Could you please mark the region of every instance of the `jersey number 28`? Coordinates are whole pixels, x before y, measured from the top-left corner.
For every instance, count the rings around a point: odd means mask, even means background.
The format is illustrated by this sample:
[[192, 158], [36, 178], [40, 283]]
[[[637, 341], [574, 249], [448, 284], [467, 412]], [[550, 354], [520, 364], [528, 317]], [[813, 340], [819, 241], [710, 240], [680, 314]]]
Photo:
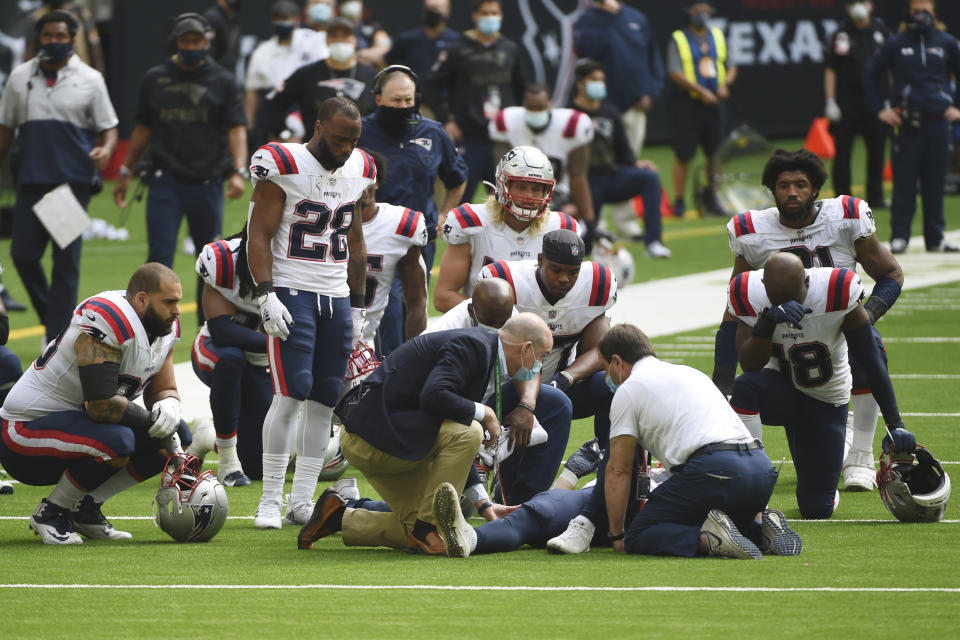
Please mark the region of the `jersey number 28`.
[[355, 203], [345, 203], [332, 212], [324, 203], [305, 200], [297, 204], [293, 214], [305, 219], [291, 224], [288, 258], [315, 261], [326, 261], [328, 248], [332, 262], [345, 262], [348, 258], [347, 234], [353, 219]]

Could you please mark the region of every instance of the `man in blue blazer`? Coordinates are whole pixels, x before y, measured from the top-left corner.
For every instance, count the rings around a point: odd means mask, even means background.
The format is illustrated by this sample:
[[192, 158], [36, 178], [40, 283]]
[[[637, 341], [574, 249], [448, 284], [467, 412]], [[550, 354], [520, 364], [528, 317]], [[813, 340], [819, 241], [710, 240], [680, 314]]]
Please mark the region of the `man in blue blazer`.
[[[494, 409], [482, 402], [510, 377], [516, 382], [518, 398], [503, 398], [504, 412], [515, 407], [502, 421], [509, 425], [514, 413], [530, 413], [530, 426], [540, 390], [538, 375], [544, 354], [553, 346], [550, 330], [543, 320], [533, 314], [521, 313], [509, 320], [495, 335], [480, 328], [448, 330], [419, 336], [403, 344], [364, 382], [359, 402], [346, 418], [340, 444], [346, 457], [368, 480], [393, 511], [387, 512], [337, 508], [335, 513], [314, 515], [301, 533], [302, 540], [311, 542], [342, 526], [344, 543], [350, 545], [395, 547], [432, 555], [445, 555], [445, 546], [436, 531], [433, 513], [433, 495], [444, 481], [462, 488], [481, 441], [489, 444], [499, 436], [500, 428]], [[525, 446], [529, 440], [528, 429], [516, 429], [517, 445]], [[317, 508], [335, 501], [320, 499]]]

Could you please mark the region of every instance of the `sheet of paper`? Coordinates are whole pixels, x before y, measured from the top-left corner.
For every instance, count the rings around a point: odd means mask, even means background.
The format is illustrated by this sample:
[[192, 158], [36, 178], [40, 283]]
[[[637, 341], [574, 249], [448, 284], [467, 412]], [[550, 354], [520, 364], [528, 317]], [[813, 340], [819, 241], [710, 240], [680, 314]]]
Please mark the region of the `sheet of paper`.
[[67, 184], [62, 184], [46, 194], [34, 205], [33, 210], [52, 238], [61, 249], [65, 248], [83, 233], [91, 224], [91, 220]]

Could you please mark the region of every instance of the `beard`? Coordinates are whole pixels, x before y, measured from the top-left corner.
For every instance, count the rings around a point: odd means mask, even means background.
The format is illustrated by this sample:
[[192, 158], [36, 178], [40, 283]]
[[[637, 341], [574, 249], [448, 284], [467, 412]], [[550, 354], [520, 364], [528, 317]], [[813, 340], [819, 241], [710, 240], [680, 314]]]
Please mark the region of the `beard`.
[[814, 194], [806, 201], [792, 200], [784, 202], [777, 200], [776, 205], [780, 215], [782, 217], [795, 222], [801, 221], [806, 218], [809, 214], [818, 194]]
[[168, 335], [172, 330], [175, 317], [171, 316], [166, 320], [154, 309], [152, 305], [148, 305], [143, 315], [142, 322], [145, 329], [150, 336], [158, 337]]
[[323, 167], [332, 171], [344, 165], [349, 156], [342, 161], [336, 157], [330, 148], [321, 136], [318, 141], [318, 160]]

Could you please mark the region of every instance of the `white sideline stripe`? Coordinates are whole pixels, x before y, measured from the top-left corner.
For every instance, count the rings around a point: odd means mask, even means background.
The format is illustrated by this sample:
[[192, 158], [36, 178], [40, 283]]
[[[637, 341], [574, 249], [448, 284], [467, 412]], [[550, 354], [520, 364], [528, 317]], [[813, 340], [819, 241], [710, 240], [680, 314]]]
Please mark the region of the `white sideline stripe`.
[[[810, 521], [791, 519], [791, 524], [822, 523], [896, 523], [899, 521], [892, 519], [843, 519], [809, 520]], [[153, 516], [114, 516], [110, 515], [109, 520], [114, 521], [153, 521]], [[0, 516], [0, 521], [25, 521], [29, 520], [30, 516]], [[253, 520], [255, 516], [251, 515], [249, 516], [228, 516], [227, 520]], [[938, 522], [942, 524], [960, 524], [960, 519], [945, 519]], [[942, 464], [957, 464], [955, 463], [941, 463]]]
[[901, 416], [910, 417], [960, 417], [960, 413], [956, 412], [948, 413], [941, 413], [907, 412], [905, 413], [901, 413]]
[[960, 343], [960, 337], [901, 337], [887, 338], [883, 338], [885, 343]]
[[960, 379], [960, 374], [890, 374], [890, 379], [915, 379], [919, 380], [934, 379]]
[[142, 589], [147, 590], [168, 589], [215, 590], [339, 590], [424, 591], [476, 591], [585, 592], [766, 592], [771, 593], [824, 592], [910, 593], [960, 593], [960, 587], [738, 587], [688, 586], [640, 586], [636, 587], [590, 586], [512, 586], [490, 585], [354, 585], [346, 584], [256, 585], [234, 584], [170, 584], [166, 585], [154, 584], [127, 585], [123, 584], [45, 584], [14, 583], [0, 585], [0, 589], [42, 589], [46, 590], [67, 589], [71, 590], [88, 589]]

